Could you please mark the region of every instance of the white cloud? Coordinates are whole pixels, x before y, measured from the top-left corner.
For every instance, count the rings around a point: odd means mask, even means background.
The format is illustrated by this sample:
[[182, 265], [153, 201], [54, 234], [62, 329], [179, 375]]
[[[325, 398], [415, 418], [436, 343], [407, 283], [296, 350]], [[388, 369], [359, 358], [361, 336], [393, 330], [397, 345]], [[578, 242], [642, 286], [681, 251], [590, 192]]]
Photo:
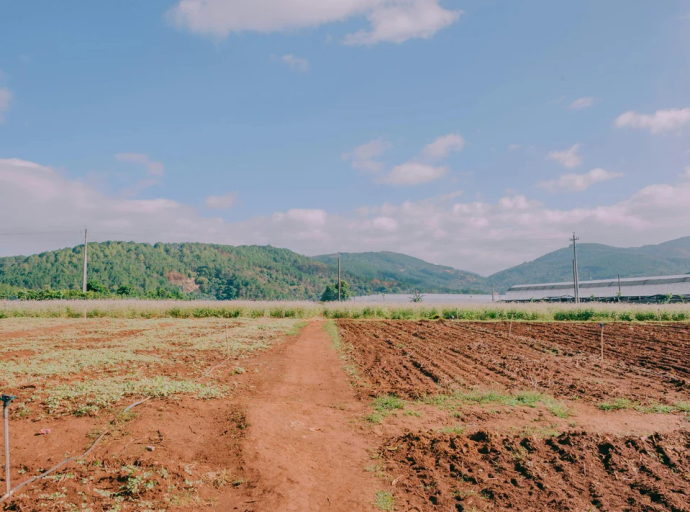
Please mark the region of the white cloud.
[[398, 228], [398, 223], [395, 219], [388, 217], [376, 217], [371, 221], [373, 228], [388, 232], [395, 232]]
[[561, 151], [552, 151], [547, 155], [546, 159], [556, 161], [564, 167], [570, 169], [577, 167], [581, 164], [581, 160], [577, 153], [582, 144], [575, 144], [567, 150]]
[[615, 126], [649, 130], [652, 134], [678, 130], [690, 122], [690, 108], [685, 108], [681, 109], [675, 109], [657, 110], [654, 114], [648, 115], [642, 114], [632, 111], [625, 112], [616, 118], [614, 122]]
[[435, 166], [423, 163], [411, 161], [394, 167], [383, 180], [387, 183], [398, 185], [413, 185], [435, 181], [447, 173], [448, 169], [444, 167]]
[[522, 148], [522, 145], [518, 144], [510, 144], [508, 147], [509, 150], [514, 151]]
[[208, 196], [205, 200], [205, 206], [212, 209], [228, 209], [234, 206], [236, 199], [237, 195], [234, 191], [229, 193], [221, 196]]
[[575, 100], [568, 106], [569, 109], [580, 110], [591, 107], [594, 103], [594, 97], [583, 97]]
[[116, 160], [123, 162], [136, 163], [143, 164], [150, 176], [164, 176], [164, 165], [160, 162], [151, 160], [146, 154], [132, 153], [120, 153], [115, 156]]
[[8, 111], [13, 97], [12, 92], [7, 88], [0, 88], [0, 123], [4, 122], [4, 118], [3, 114]]
[[431, 160], [441, 160], [446, 158], [453, 152], [461, 151], [464, 147], [466, 142], [463, 137], [454, 133], [439, 137], [431, 143], [425, 146], [422, 151], [422, 156]]
[[459, 19], [463, 11], [453, 11], [442, 8], [437, 0], [340, 0], [334, 1], [310, 0], [181, 0], [165, 15], [172, 23], [191, 32], [221, 38], [227, 37], [231, 33], [250, 31], [264, 33], [285, 31], [317, 26], [363, 16], [368, 19], [371, 28], [348, 35], [345, 39], [346, 44], [372, 44], [385, 41], [399, 43], [412, 38], [428, 38]]
[[120, 194], [124, 197], [134, 197], [138, 195], [146, 189], [159, 184], [161, 182], [156, 178], [146, 178], [136, 182], [132, 185], [123, 189]]
[[357, 170], [365, 171], [375, 173], [381, 172], [384, 168], [384, 164], [377, 159], [391, 148], [391, 144], [383, 139], [379, 138], [357, 147], [350, 152], [342, 155], [343, 159], [351, 162], [352, 167]]
[[456, 22], [464, 12], [458, 10], [454, 11], [446, 10], [439, 5], [438, 0], [402, 0], [385, 3], [379, 2], [380, 6], [371, 11], [368, 16], [371, 26], [371, 30], [362, 30], [346, 36], [345, 43], [351, 45], [370, 45], [382, 42], [388, 42], [401, 43], [409, 39], [416, 38], [428, 39], [440, 30]]
[[447, 167], [432, 164], [448, 157], [453, 152], [461, 151], [466, 143], [463, 137], [454, 133], [439, 137], [425, 146], [416, 157], [408, 161], [390, 168], [378, 159], [384, 152], [390, 149], [391, 144], [380, 139], [376, 139], [358, 147], [349, 153], [343, 154], [343, 159], [351, 161], [352, 168], [380, 174], [386, 169], [386, 175], [378, 178], [379, 182], [394, 185], [415, 185], [434, 181], [445, 175], [448, 171]]
[[321, 235], [320, 228], [324, 227], [327, 223], [328, 215], [325, 210], [317, 209], [293, 208], [284, 213], [281, 212], [273, 214], [272, 219], [289, 230], [295, 230], [300, 238], [317, 238]]
[[684, 172], [682, 174], [681, 172], [681, 177], [686, 179], [690, 179], [690, 165], [689, 165], [684, 168]]
[[[658, 183], [647, 186], [623, 201], [590, 207], [552, 208], [521, 194], [505, 196], [496, 201], [464, 199], [459, 196], [365, 206], [342, 214], [329, 213], [325, 210], [296, 208], [239, 222], [228, 222], [218, 217], [204, 217], [194, 208], [166, 198], [139, 200], [108, 197], [82, 182], [67, 179], [48, 167], [18, 159], [0, 159], [0, 218], [7, 220], [2, 227], [5, 232], [54, 232], [54, 236], [14, 237], [3, 236], [0, 240], [0, 254], [27, 254], [80, 243], [79, 231], [86, 224], [96, 240], [120, 239], [144, 242], [204, 242], [235, 245], [254, 244], [286, 247], [303, 254], [324, 254], [347, 250], [352, 252], [387, 250], [409, 254], [430, 261], [486, 274], [532, 259], [550, 251], [567, 246], [570, 233], [576, 230], [584, 242], [598, 242], [621, 246], [632, 246], [663, 241], [687, 235], [690, 222], [690, 181], [668, 184]], [[72, 228], [75, 234], [62, 234]]]
[[577, 192], [583, 191], [595, 184], [624, 176], [624, 173], [611, 172], [601, 168], [595, 168], [584, 174], [566, 174], [561, 176], [556, 180], [545, 181], [538, 184], [538, 186], [552, 192], [562, 191]]
[[310, 64], [308, 60], [303, 58], [298, 57], [293, 54], [286, 54], [281, 57], [281, 61], [288, 66], [291, 70], [306, 73], [310, 68]]

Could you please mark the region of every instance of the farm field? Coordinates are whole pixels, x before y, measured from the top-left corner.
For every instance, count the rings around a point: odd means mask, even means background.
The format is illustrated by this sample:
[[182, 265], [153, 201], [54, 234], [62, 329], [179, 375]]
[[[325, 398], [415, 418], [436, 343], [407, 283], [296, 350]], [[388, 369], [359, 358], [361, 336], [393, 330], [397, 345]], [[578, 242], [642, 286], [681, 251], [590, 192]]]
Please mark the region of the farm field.
[[24, 486], [0, 506], [7, 510], [365, 510], [477, 510], [690, 510], [690, 323], [626, 322], [605, 324], [603, 362], [598, 323], [554, 322], [474, 322], [443, 320], [339, 320], [279, 318], [71, 318], [11, 317], [0, 320], [0, 391], [19, 396], [11, 406], [12, 482], [14, 487], [70, 457], [75, 458], [46, 477]]
[[[604, 327], [605, 350], [602, 362], [599, 324], [543, 323], [508, 323], [359, 321], [339, 320], [342, 346], [348, 347], [347, 358], [358, 373], [355, 382], [360, 396], [378, 397], [378, 416], [371, 419], [390, 435], [380, 444], [380, 471], [398, 480], [393, 491], [400, 510], [690, 510], [690, 379], [690, 327], [686, 324], [609, 324]], [[408, 417], [420, 416], [420, 425], [409, 425]]]
[[[5, 508], [23, 510], [155, 510], [204, 506], [215, 503], [226, 489], [238, 490], [244, 483], [240, 444], [246, 422], [244, 411], [237, 398], [249, 387], [257, 355], [297, 333], [302, 324], [295, 320], [132, 320], [110, 319], [27, 319], [0, 320], [0, 389], [18, 397], [11, 405], [11, 443], [13, 487], [70, 457], [78, 458], [45, 478], [19, 489]], [[105, 434], [87, 457], [80, 457], [101, 435]], [[148, 401], [124, 413], [125, 408], [143, 400]], [[39, 435], [43, 429], [50, 429], [49, 435]]]

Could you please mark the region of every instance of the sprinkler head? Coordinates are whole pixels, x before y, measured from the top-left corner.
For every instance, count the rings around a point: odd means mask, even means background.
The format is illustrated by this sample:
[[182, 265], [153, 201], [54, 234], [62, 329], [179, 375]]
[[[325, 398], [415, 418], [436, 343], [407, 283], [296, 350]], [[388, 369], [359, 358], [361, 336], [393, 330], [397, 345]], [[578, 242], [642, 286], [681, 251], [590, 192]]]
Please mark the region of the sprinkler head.
[[11, 401], [12, 401], [18, 397], [11, 395], [2, 394], [1, 399], [3, 403], [3, 407], [7, 407]]

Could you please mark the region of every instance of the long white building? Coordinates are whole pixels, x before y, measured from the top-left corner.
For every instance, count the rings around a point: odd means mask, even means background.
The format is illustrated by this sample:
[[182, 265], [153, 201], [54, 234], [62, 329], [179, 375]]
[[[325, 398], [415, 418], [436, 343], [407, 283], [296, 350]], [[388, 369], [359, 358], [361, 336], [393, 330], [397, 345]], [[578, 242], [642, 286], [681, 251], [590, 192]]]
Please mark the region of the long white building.
[[[584, 281], [579, 283], [579, 293], [581, 300], [589, 300], [592, 296], [597, 300], [613, 300], [619, 297], [625, 301], [639, 301], [672, 295], [676, 297], [690, 298], [690, 274], [686, 275], [647, 277]], [[552, 283], [521, 285], [516, 285], [509, 288], [505, 297], [506, 301], [570, 300], [574, 297], [574, 282], [562, 282], [560, 283]]]

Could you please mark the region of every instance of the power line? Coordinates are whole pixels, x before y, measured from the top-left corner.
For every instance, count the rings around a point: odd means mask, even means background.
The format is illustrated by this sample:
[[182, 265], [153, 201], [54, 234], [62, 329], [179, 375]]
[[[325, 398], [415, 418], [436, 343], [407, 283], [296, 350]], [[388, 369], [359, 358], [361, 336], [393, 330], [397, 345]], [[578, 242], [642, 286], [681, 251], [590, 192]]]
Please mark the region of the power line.
[[6, 233], [0, 233], [0, 236], [44, 236], [48, 235], [69, 234], [78, 234], [82, 232], [78, 231], [52, 231], [50, 232], [28, 232]]

